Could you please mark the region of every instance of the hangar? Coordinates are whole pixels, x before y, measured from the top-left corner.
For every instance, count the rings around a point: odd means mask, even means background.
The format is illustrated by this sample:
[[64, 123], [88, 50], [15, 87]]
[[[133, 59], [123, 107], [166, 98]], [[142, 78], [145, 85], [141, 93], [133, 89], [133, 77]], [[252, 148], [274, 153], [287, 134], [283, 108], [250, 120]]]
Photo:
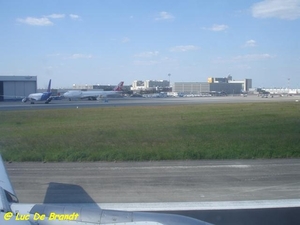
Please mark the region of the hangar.
[[11, 101], [20, 100], [25, 97], [29, 95], [31, 93], [35, 93], [37, 89], [37, 76], [0, 76], [0, 101]]

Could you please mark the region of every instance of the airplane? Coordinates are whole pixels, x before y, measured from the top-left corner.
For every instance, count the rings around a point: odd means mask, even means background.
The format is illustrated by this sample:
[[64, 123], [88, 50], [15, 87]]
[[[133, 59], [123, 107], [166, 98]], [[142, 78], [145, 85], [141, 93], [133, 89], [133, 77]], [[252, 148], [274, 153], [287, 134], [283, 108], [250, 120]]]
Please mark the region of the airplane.
[[0, 157], [0, 224], [11, 225], [61, 225], [84, 225], [88, 224], [93, 225], [143, 225], [212, 225], [212, 224], [186, 216], [172, 214], [149, 212], [126, 211], [102, 209], [99, 207], [92, 207], [85, 204], [76, 204], [76, 206], [68, 204], [23, 204], [19, 203], [17, 196], [13, 188], [9, 178], [1, 154]]
[[67, 92], [63, 94], [64, 98], [68, 98], [70, 102], [73, 99], [80, 99], [97, 100], [98, 98], [105, 97], [106, 97], [110, 95], [118, 95], [121, 93], [124, 82], [122, 81], [112, 90], [114, 91], [89, 91], [73, 90], [67, 91]]
[[26, 103], [24, 102], [30, 101], [31, 104], [34, 104], [36, 100], [37, 101], [45, 101], [45, 104], [48, 104], [52, 99], [51, 94], [52, 96], [51, 87], [51, 78], [49, 81], [47, 92], [41, 93], [34, 93], [27, 95], [29, 96], [24, 98], [23, 97], [22, 102]]

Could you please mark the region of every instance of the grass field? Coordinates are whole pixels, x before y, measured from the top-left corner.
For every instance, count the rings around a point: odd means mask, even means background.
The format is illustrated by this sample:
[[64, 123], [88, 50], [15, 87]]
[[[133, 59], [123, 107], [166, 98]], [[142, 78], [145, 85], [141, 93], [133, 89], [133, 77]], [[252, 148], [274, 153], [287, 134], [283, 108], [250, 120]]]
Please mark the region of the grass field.
[[241, 159], [264, 158], [283, 158], [300, 157], [300, 104], [293, 102], [278, 102], [274, 103], [217, 104], [172, 106], [126, 107], [113, 107], [84, 109], [63, 109], [16, 111], [0, 111], [0, 152], [5, 160], [15, 161], [126, 161], [202, 159]]

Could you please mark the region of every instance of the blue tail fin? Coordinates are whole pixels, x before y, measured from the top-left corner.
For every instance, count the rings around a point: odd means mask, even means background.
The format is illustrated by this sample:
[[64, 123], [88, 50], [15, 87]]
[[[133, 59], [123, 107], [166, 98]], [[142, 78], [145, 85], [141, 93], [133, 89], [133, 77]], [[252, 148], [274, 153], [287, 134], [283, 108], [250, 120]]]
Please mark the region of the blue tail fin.
[[51, 78], [49, 81], [47, 92], [51, 92]]

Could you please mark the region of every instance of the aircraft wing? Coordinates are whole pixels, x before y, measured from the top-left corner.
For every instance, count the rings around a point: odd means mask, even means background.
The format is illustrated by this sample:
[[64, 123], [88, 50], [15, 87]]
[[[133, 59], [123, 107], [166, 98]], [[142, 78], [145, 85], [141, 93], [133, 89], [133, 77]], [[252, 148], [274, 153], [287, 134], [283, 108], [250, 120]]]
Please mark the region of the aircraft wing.
[[88, 91], [86, 92], [82, 92], [82, 94], [80, 98], [83, 99], [91, 99], [96, 100], [102, 98], [106, 98], [111, 95], [115, 95], [121, 93], [117, 91]]
[[103, 91], [105, 92], [101, 93], [102, 94], [98, 96], [104, 98], [105, 98], [109, 96], [113, 96], [122, 94], [122, 92], [120, 91]]
[[[18, 202], [18, 200], [15, 193], [10, 181], [9, 176], [8, 178], [7, 172], [2, 159], [1, 154], [0, 156], [0, 212], [2, 213], [11, 212], [11, 209], [10, 204], [14, 202]], [[4, 224], [2, 223], [0, 223], [0, 224]]]
[[0, 212], [0, 224], [3, 225], [32, 225], [34, 224], [29, 221], [19, 221], [17, 220], [15, 215], [12, 215], [12, 217], [10, 217], [10, 213], [11, 212], [7, 213]]
[[15, 191], [14, 190], [12, 186], [9, 178], [2, 158], [0, 154], [0, 187], [2, 187], [2, 189], [8, 192], [12, 195], [16, 197]]
[[17, 202], [17, 200], [15, 192], [12, 186], [2, 159], [1, 154], [0, 156], [0, 224], [11, 225], [30, 225], [32, 224], [28, 221], [18, 221], [17, 222], [16, 217], [11, 211], [10, 204], [13, 202]]
[[115, 210], [105, 210], [98, 207], [89, 207], [85, 205], [74, 207], [74, 206], [47, 204], [20, 204], [13, 200], [16, 196], [10, 181], [4, 164], [0, 154], [0, 225], [4, 224], [7, 225], [32, 225], [36, 224], [43, 225], [84, 225], [88, 224], [92, 225], [94, 224], [103, 225], [153, 225], [210, 225], [210, 223], [184, 216], [170, 214], [158, 213], [121, 211]]
[[90, 99], [95, 99], [99, 96], [102, 95], [102, 90], [101, 92], [97, 91], [88, 91], [86, 92], [82, 92], [81, 100], [82, 99], [87, 99], [92, 98]]

